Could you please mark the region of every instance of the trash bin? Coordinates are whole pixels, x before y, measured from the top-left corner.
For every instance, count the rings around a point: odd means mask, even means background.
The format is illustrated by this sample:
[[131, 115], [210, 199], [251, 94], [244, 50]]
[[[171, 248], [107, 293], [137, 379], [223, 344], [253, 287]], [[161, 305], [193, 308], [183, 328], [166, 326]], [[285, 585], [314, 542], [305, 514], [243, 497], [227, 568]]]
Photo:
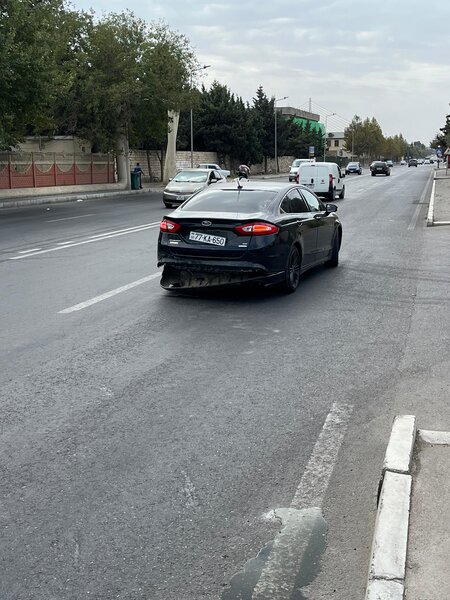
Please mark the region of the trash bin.
[[136, 190], [140, 189], [141, 185], [141, 173], [137, 172], [131, 172], [131, 188], [132, 190]]

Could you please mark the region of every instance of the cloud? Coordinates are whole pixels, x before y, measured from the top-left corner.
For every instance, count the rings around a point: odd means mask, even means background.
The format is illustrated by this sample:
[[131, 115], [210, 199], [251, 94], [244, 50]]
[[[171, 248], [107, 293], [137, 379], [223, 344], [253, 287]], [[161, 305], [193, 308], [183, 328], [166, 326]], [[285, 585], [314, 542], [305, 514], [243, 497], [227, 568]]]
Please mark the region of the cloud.
[[[82, 8], [92, 7], [97, 13], [129, 9], [148, 21], [162, 18], [173, 28], [187, 35], [195, 49], [200, 62], [212, 65], [202, 78], [205, 84], [216, 79], [230, 87], [233, 92], [250, 101], [261, 84], [268, 95], [289, 96], [288, 104], [304, 108], [310, 97], [317, 112], [334, 112], [351, 117], [355, 114], [377, 118], [386, 136], [402, 132], [408, 139], [428, 142], [443, 124], [448, 111], [450, 75], [447, 68], [450, 46], [448, 27], [450, 20], [450, 3], [445, 1], [429, 7], [421, 0], [400, 0], [384, 3], [361, 0], [354, 6], [341, 0], [317, 0], [314, 4], [307, 0], [278, 0], [272, 3], [264, 3], [251, 0], [216, 2], [172, 0], [164, 3], [145, 0], [74, 0], [75, 7]], [[326, 110], [317, 111], [319, 105]]]

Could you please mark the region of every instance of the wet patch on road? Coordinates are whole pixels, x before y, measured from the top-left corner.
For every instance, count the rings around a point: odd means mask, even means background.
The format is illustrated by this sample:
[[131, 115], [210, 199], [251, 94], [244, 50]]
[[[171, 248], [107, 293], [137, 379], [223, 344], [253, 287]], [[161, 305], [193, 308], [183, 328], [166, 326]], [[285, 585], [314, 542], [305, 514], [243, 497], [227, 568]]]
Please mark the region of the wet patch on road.
[[229, 585], [222, 593], [221, 600], [305, 600], [302, 590], [314, 581], [320, 571], [320, 560], [326, 548], [327, 532], [327, 525], [320, 508], [302, 509], [282, 508], [271, 511], [271, 517], [281, 521], [283, 527], [271, 543], [266, 544], [257, 557], [248, 561], [240, 572], [234, 575]]

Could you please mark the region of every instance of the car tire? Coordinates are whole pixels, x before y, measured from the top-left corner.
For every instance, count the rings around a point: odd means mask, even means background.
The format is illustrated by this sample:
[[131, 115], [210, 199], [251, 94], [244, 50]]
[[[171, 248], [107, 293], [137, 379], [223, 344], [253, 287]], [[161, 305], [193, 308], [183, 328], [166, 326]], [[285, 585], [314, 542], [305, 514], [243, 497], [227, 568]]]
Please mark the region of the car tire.
[[386, 173], [386, 176], [390, 176], [390, 173]]
[[338, 266], [339, 262], [340, 240], [340, 235], [338, 231], [336, 231], [333, 238], [333, 242], [330, 257], [325, 263], [326, 266], [333, 268]]
[[344, 199], [345, 195], [345, 185], [344, 185], [339, 195], [339, 199]]
[[170, 203], [166, 203], [168, 202], [164, 201], [164, 204], [166, 208], [173, 208], [173, 205]]
[[371, 175], [374, 176], [375, 176], [375, 173], [372, 172]]
[[301, 255], [298, 247], [295, 245], [291, 247], [286, 264], [284, 279], [281, 285], [281, 288], [284, 293], [294, 293], [298, 286], [300, 281], [301, 267]]

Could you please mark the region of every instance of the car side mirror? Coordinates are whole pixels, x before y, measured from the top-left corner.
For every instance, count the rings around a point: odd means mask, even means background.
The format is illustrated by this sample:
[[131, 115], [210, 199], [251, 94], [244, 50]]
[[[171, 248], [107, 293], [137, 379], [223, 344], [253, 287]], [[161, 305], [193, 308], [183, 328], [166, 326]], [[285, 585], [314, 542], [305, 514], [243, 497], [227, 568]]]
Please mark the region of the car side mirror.
[[345, 178], [345, 171], [344, 171], [342, 172], [341, 173], [341, 178]]
[[168, 180], [169, 182], [172, 181], [172, 178], [169, 178]]
[[327, 203], [325, 208], [326, 210], [326, 214], [329, 214], [338, 210], [338, 206], [336, 204], [328, 203]]

